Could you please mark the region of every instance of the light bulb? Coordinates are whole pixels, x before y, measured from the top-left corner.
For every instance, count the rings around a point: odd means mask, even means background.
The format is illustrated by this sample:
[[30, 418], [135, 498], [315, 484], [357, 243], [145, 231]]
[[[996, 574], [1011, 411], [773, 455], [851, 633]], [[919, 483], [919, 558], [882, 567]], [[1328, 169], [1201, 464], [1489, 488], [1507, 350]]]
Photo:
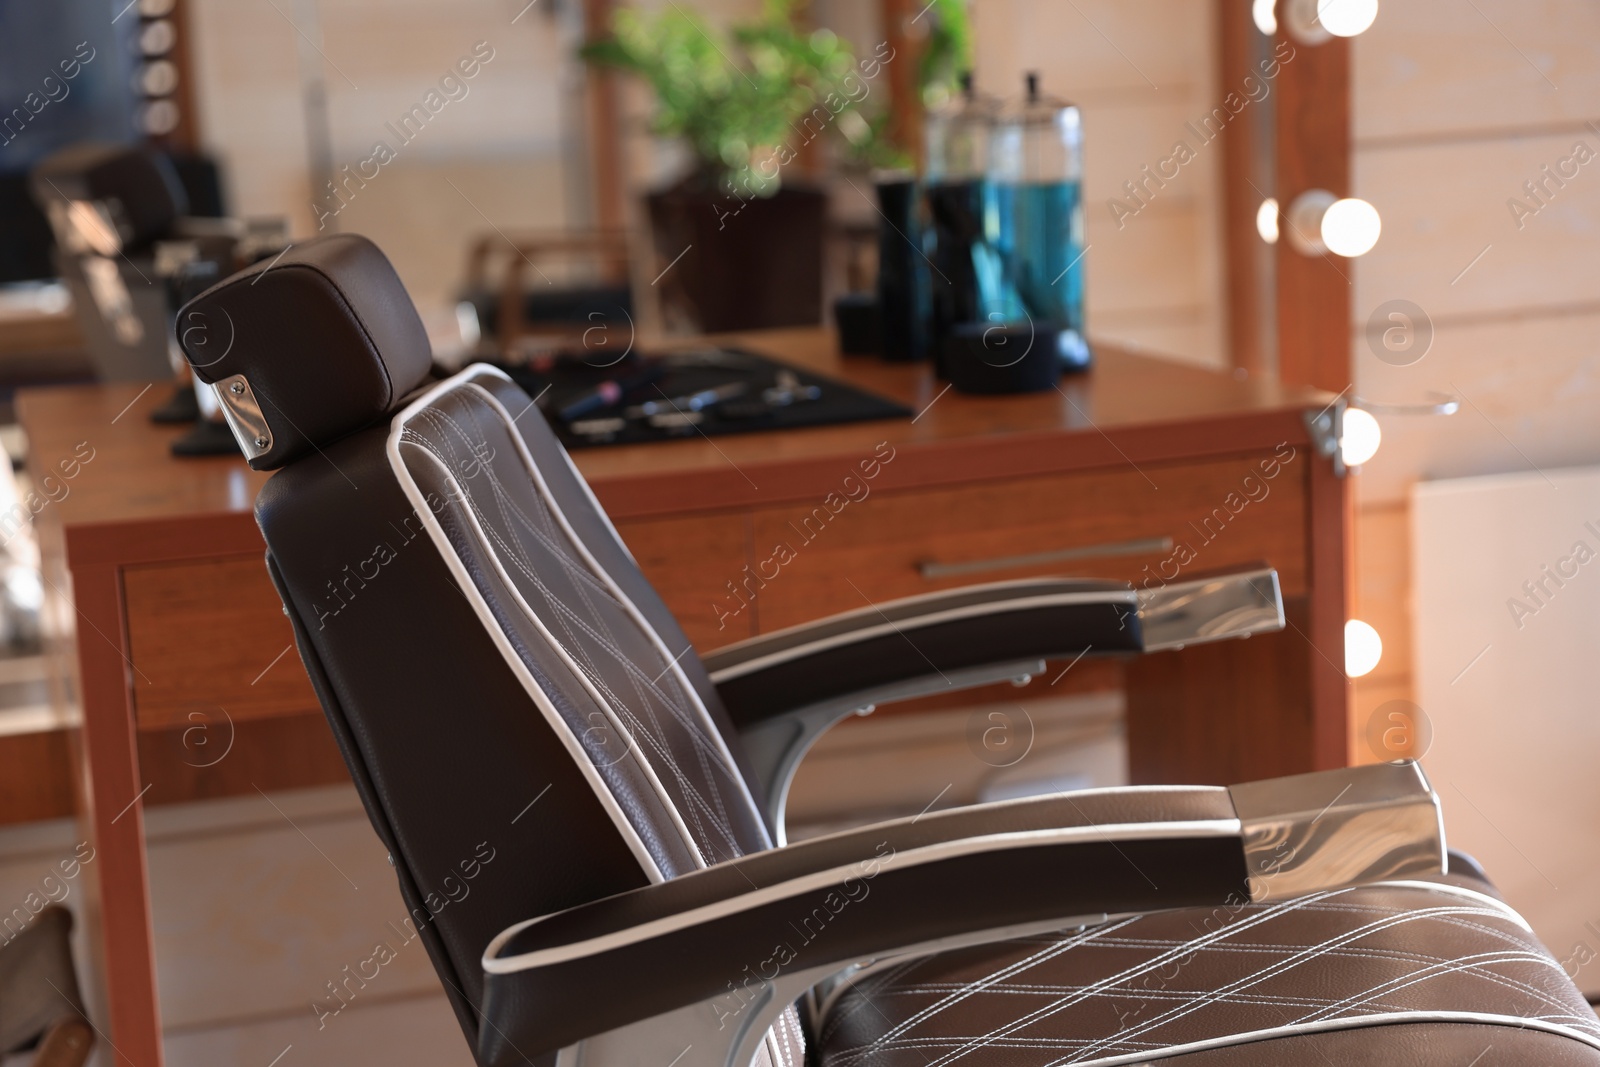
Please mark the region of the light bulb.
[[1270, 37], [1276, 34], [1278, 25], [1275, 10], [1275, 0], [1253, 0], [1252, 9], [1252, 18], [1257, 28], [1262, 34]]
[[1262, 202], [1258, 209], [1256, 217], [1256, 224], [1258, 232], [1263, 241], [1269, 244], [1275, 244], [1278, 240], [1280, 235], [1279, 226], [1279, 206], [1276, 198], [1269, 197]]
[[1378, 13], [1378, 0], [1319, 0], [1317, 10], [1318, 20], [1329, 33], [1341, 37], [1353, 37], [1362, 33], [1372, 25]]
[[1356, 198], [1344, 198], [1336, 201], [1328, 207], [1322, 217], [1320, 228], [1321, 239], [1329, 251], [1348, 258], [1360, 256], [1371, 250], [1378, 241], [1381, 231], [1381, 219], [1376, 209], [1366, 201]]
[[1347, 620], [1344, 632], [1345, 658], [1345, 670], [1348, 677], [1355, 678], [1363, 676], [1371, 672], [1381, 660], [1383, 649], [1381, 637], [1371, 625], [1359, 619]]
[[1381, 429], [1376, 419], [1368, 411], [1353, 407], [1345, 409], [1339, 445], [1342, 460], [1347, 467], [1358, 467], [1370, 460], [1378, 450], [1381, 443]]

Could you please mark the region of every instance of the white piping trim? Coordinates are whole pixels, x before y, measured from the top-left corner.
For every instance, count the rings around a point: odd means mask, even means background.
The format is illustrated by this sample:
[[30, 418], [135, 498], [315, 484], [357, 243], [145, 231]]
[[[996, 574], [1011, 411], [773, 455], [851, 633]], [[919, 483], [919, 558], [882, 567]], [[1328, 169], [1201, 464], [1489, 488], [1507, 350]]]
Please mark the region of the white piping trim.
[[[1042, 607], [1088, 604], [1136, 603], [1135, 593], [1108, 592], [1061, 593], [999, 601], [988, 601], [896, 620], [887, 620], [875, 625], [831, 635], [811, 642], [782, 649], [713, 671], [711, 676], [714, 683], [720, 684], [769, 667], [831, 649], [906, 630], [915, 630], [947, 621], [996, 615]], [[821, 621], [832, 624], [842, 616], [833, 616]], [[777, 635], [766, 635], [753, 641], [768, 640]], [[903, 601], [895, 601], [892, 606], [898, 606]], [[866, 609], [876, 614], [878, 609]]]
[[461, 383], [457, 379], [480, 373], [501, 373], [479, 363], [427, 390], [393, 417], [385, 449], [393, 472], [451, 573], [503, 657], [568, 752], [651, 883], [665, 882], [665, 877], [574, 734], [532, 676], [487, 607], [486, 601], [452, 548], [441, 526], [399, 455], [399, 439], [408, 421], [422, 408]]
[[[463, 508], [477, 538], [515, 603], [606, 717], [613, 730], [632, 741], [632, 736], [621, 723], [610, 704], [528, 604], [503, 566], [471, 506]], [[669, 818], [685, 841], [691, 858], [700, 870], [709, 865], [693, 842], [686, 825], [644, 753], [631, 743], [625, 758], [639, 769], [668, 813]], [[443, 472], [451, 485], [458, 491], [458, 499], [465, 499], [459, 483], [443, 462], [427, 448], [419, 448], [420, 452]], [[498, 628], [498, 623], [488, 623]]]
[[806, 846], [861, 834], [866, 829], [892, 829], [897, 826], [915, 822], [921, 818], [959, 811], [963, 813], [995, 813], [1060, 799], [1115, 795], [1122, 797], [1169, 793], [1198, 793], [1227, 794], [1228, 788], [1219, 786], [1164, 785], [1113, 786], [1052, 792], [959, 806], [939, 811], [932, 811], [916, 816], [907, 816], [866, 826], [838, 830], [808, 838], [803, 842]]
[[1445, 1011], [1410, 1011], [1363, 1015], [1314, 1023], [1292, 1024], [1126, 1054], [1071, 1062], [1074, 1067], [1117, 1067], [1121, 1065], [1145, 1063], [1189, 1053], [1246, 1044], [1281, 1037], [1356, 1029], [1399, 1023], [1447, 1022], [1498, 1025], [1535, 1030], [1572, 1038], [1600, 1050], [1600, 1038], [1568, 1026], [1537, 1019], [1490, 1013]]
[[[464, 386], [477, 392], [499, 413], [525, 465], [568, 539], [594, 573], [600, 576], [637, 627], [654, 646], [703, 720], [703, 733], [723, 757], [728, 777], [743, 795], [752, 813], [760, 811], [730, 750], [695, 688], [681, 668], [683, 650], [675, 654], [668, 649], [656, 631], [618, 584], [593, 555], [568, 521], [508, 411], [493, 394], [469, 380]], [[684, 825], [685, 843], [698, 855], [700, 851]], [[605, 515], [591, 493], [587, 496], [601, 516]], [[579, 483], [587, 490], [587, 485], [579, 475]], [[759, 829], [761, 825], [758, 817], [754, 823]]]
[[1351, 888], [1361, 889], [1377, 887], [1409, 888], [1461, 897], [1502, 913], [1507, 919], [1529, 934], [1534, 935], [1531, 925], [1508, 904], [1485, 893], [1447, 883], [1440, 883], [1412, 880], [1387, 880], [1382, 882], [1365, 883]]
[[[860, 869], [880, 858], [875, 855], [854, 863], [807, 874], [770, 886], [592, 938], [503, 958], [497, 954], [517, 934], [562, 912], [526, 920], [499, 933], [487, 947], [481, 964], [487, 973], [504, 974], [555, 964], [609, 951], [819, 889], [837, 886], [852, 877], [861, 878]], [[1104, 839], [1122, 841], [1161, 838], [1213, 838], [1238, 837], [1242, 826], [1237, 818], [1160, 823], [1111, 824], [1001, 833], [935, 843], [897, 853], [879, 865], [913, 866], [1020, 847], [1045, 847]]]

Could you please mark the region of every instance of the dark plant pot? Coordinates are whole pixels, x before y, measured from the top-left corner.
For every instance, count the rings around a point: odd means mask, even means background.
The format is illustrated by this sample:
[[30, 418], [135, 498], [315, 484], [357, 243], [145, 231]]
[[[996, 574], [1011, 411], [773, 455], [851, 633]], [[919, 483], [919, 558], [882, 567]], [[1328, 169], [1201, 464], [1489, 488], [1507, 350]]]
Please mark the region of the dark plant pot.
[[785, 186], [769, 198], [742, 198], [715, 190], [702, 182], [690, 182], [648, 195], [647, 201], [656, 248], [663, 263], [673, 263], [657, 283], [694, 318], [699, 330], [711, 332], [819, 324], [822, 319], [822, 268], [826, 196], [818, 190]]

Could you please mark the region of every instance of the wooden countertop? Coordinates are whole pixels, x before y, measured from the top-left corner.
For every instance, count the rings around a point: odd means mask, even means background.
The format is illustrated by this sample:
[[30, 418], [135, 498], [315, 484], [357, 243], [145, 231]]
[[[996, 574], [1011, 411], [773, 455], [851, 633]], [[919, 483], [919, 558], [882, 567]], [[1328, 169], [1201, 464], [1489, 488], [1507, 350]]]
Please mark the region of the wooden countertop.
[[[1092, 373], [1062, 379], [1060, 390], [1021, 396], [980, 397], [947, 391], [926, 365], [887, 364], [871, 358], [841, 358], [830, 330], [811, 328], [739, 335], [728, 340], [903, 401], [919, 414], [915, 418], [582, 450], [573, 457], [610, 513], [619, 518], [813, 498], [834, 488], [841, 471], [888, 439], [899, 452], [879, 488], [933, 485], [1127, 463], [1137, 466], [1307, 440], [1301, 414], [1332, 402], [1330, 393], [1253, 380], [1100, 346]], [[45, 507], [40, 522], [60, 528], [248, 512], [266, 477], [233, 457], [174, 459], [167, 444], [185, 429], [153, 426], [146, 416], [171, 393], [168, 383], [33, 388], [18, 395], [19, 413], [30, 442], [29, 466], [39, 478], [86, 443], [94, 455], [68, 483], [67, 496]]]

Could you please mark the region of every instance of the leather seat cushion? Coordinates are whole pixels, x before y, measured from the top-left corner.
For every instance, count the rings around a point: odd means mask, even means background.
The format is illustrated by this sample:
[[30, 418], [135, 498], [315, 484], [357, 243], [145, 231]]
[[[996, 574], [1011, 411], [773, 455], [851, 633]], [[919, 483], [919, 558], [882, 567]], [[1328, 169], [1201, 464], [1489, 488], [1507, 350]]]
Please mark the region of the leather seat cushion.
[[1052, 937], [1019, 940], [867, 967], [825, 1001], [819, 1034], [820, 1067], [1005, 1067], [1172, 1062], [1198, 1067], [1290, 1063], [1475, 1064], [1600, 1065], [1600, 1022], [1554, 958], [1484, 880], [1459, 874], [1336, 891], [1266, 905], [1236, 904], [1123, 919]]

